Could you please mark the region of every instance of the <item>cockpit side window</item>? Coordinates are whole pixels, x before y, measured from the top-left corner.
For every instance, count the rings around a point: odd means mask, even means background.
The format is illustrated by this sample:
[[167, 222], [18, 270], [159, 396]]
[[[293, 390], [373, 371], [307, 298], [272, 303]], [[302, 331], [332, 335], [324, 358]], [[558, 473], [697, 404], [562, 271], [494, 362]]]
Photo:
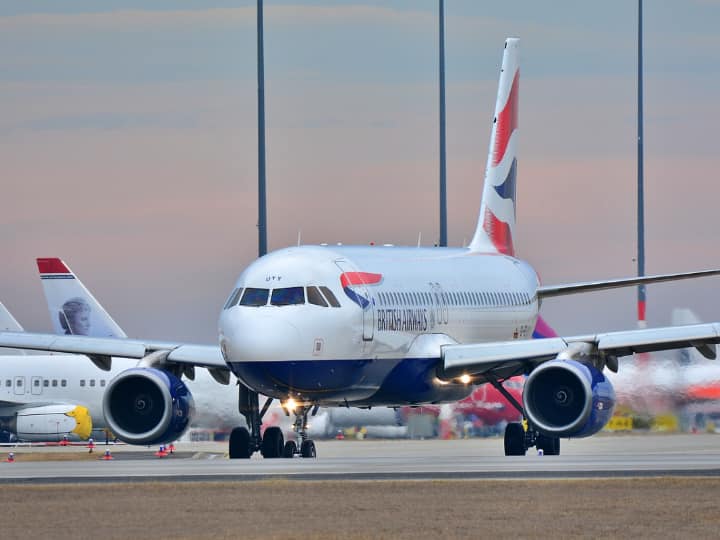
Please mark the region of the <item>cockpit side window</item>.
[[224, 306], [223, 309], [228, 309], [236, 305], [243, 291], [243, 288], [234, 289]]
[[324, 307], [329, 307], [327, 302], [320, 292], [317, 287], [313, 286], [307, 286], [307, 297], [308, 303]]
[[304, 288], [302, 287], [289, 287], [287, 288], [273, 289], [271, 297], [271, 305], [278, 306], [297, 305], [305, 303]]
[[328, 287], [324, 286], [320, 286], [319, 288], [331, 306], [337, 308], [341, 307], [337, 299], [333, 293]]
[[246, 288], [239, 305], [246, 306], [252, 306], [256, 307], [260, 306], [264, 306], [267, 304], [269, 293], [269, 289], [251, 288]]

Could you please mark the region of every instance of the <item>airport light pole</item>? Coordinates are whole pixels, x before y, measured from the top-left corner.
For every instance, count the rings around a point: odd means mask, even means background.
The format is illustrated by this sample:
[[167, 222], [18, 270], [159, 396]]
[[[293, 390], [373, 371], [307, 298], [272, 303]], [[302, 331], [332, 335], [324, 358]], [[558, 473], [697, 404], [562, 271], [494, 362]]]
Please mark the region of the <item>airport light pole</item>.
[[266, 200], [266, 179], [265, 156], [265, 121], [264, 92], [264, 54], [263, 31], [263, 0], [257, 0], [257, 69], [258, 91], [258, 226], [258, 253], [260, 257], [267, 253]]
[[439, 182], [440, 198], [439, 202], [440, 206], [440, 231], [439, 244], [442, 248], [447, 246], [447, 210], [446, 175], [446, 134], [445, 125], [446, 121], [445, 116], [445, 59], [444, 36], [444, 0], [439, 0]]
[[[643, 125], [643, 65], [642, 42], [642, 0], [638, 0], [638, 61], [637, 108], [638, 112], [637, 117], [637, 202], [638, 228], [637, 233], [638, 255], [637, 259], [638, 265], [638, 276], [643, 277], [645, 273], [644, 216], [644, 178]], [[638, 285], [638, 326], [642, 328], [646, 327], [646, 285]]]

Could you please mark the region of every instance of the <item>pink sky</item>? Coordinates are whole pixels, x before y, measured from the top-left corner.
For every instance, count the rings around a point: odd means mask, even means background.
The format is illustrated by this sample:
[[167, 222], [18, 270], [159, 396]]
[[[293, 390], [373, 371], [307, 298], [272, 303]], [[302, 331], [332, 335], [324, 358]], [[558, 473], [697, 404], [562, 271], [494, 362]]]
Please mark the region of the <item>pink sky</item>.
[[[257, 250], [254, 34], [245, 9], [220, 12], [0, 16], [0, 32], [18, 54], [0, 61], [9, 73], [0, 84], [0, 244], [4, 256], [0, 299], [29, 330], [51, 329], [34, 263], [35, 257], [60, 256], [75, 270], [130, 336], [214, 342], [218, 311], [237, 276]], [[426, 245], [437, 237], [437, 98], [432, 15], [420, 9], [408, 19], [392, 7], [315, 11], [296, 6], [268, 14], [266, 38], [271, 40], [267, 57], [269, 246], [273, 249], [296, 243], [299, 230], [304, 243], [334, 242], [415, 244], [420, 233]], [[635, 150], [634, 13], [610, 33], [587, 27], [588, 8], [578, 11], [575, 26], [564, 20], [562, 40], [556, 22], [502, 20], [452, 13], [448, 23], [448, 117], [448, 182], [450, 244], [461, 245], [473, 235], [478, 210], [503, 35], [513, 33], [521, 37], [520, 157], [518, 175], [518, 249], [549, 284], [635, 274]], [[711, 31], [677, 35], [666, 20], [649, 16], [646, 145], [647, 273], [671, 272], [720, 266], [715, 239], [719, 230], [716, 133], [720, 112], [717, 62], [679, 72], [684, 57], [698, 59], [698, 49], [717, 48]], [[622, 328], [635, 324], [635, 289], [547, 301], [542, 310], [561, 335]], [[648, 318], [651, 324], [667, 324], [673, 306], [691, 306], [705, 320], [718, 320], [717, 279], [649, 287]], [[381, 58], [361, 68], [327, 56], [288, 61], [277, 41], [301, 23], [335, 50], [326, 53], [358, 59], [364, 45]], [[193, 31], [203, 36], [237, 34], [234, 49], [192, 47], [200, 41]], [[154, 69], [153, 50], [119, 46], [135, 40], [158, 40], [164, 64]], [[383, 47], [372, 48], [355, 33], [372, 27]], [[114, 69], [102, 65], [93, 48], [97, 39], [99, 52], [111, 54]], [[86, 44], [80, 30], [90, 19], [96, 25]], [[197, 68], [193, 75], [175, 78], [168, 62], [178, 70]], [[301, 56], [305, 42], [287, 43]], [[670, 52], [661, 57], [649, 48], [653, 44]], [[688, 16], [704, 17], [698, 5]], [[422, 56], [409, 57], [415, 44]], [[347, 40], [337, 38], [348, 24]], [[87, 58], [74, 53], [87, 48]]]

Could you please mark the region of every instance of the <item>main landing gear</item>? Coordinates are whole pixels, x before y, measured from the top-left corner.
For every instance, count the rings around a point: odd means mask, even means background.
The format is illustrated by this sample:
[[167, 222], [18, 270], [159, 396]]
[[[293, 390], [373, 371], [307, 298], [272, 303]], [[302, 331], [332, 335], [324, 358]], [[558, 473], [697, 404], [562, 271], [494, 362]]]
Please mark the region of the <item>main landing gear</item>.
[[544, 455], [548, 455], [555, 456], [560, 454], [560, 439], [556, 437], [551, 437], [541, 434], [530, 427], [526, 430], [523, 423], [510, 423], [506, 426], [504, 438], [504, 448], [506, 456], [524, 456], [529, 448], [535, 446], [538, 450], [542, 450]]
[[[549, 455], [553, 456], [560, 455], [560, 438], [547, 436], [540, 433], [528, 425], [527, 428], [521, 423], [515, 422], [507, 424], [504, 436], [504, 450], [506, 456], [524, 456], [529, 448], [534, 446], [545, 455]], [[522, 405], [503, 387], [501, 382], [496, 379], [489, 379], [489, 383], [493, 385], [525, 418], [525, 414]]]
[[294, 431], [296, 435], [297, 442], [292, 440], [284, 441], [282, 430], [278, 427], [268, 427], [261, 436], [262, 419], [273, 399], [268, 397], [261, 410], [259, 406], [259, 395], [240, 383], [239, 388], [239, 411], [245, 418], [249, 429], [245, 427], [237, 427], [232, 430], [229, 443], [229, 459], [249, 459], [255, 451], [259, 451], [264, 458], [291, 458], [297, 455], [309, 458], [316, 458], [316, 451], [314, 442], [307, 438], [307, 417], [310, 407], [305, 406], [295, 413]]

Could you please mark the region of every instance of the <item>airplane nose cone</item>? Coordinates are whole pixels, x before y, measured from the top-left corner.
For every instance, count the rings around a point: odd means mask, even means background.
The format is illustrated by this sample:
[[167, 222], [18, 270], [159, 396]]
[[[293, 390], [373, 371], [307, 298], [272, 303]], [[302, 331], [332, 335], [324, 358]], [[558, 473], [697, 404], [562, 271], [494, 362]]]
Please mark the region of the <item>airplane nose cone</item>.
[[302, 348], [300, 333], [294, 325], [277, 314], [271, 314], [259, 313], [256, 308], [246, 308], [240, 307], [229, 310], [222, 316], [220, 324], [221, 346], [227, 362], [287, 360], [293, 359], [293, 355], [297, 355], [306, 352]]

